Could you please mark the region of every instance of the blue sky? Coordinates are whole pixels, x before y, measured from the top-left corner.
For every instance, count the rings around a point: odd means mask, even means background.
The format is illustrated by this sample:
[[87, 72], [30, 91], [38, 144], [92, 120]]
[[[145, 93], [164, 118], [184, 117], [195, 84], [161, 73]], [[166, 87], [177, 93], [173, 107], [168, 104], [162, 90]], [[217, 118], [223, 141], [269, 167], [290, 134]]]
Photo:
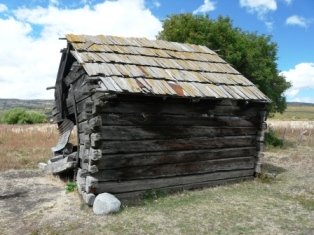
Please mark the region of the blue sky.
[[231, 17], [234, 25], [244, 30], [261, 34], [271, 35], [273, 41], [278, 44], [278, 70], [294, 85], [286, 93], [287, 101], [314, 102], [314, 0], [308, 0], [175, 0], [87, 0], [76, 1], [72, 0], [63, 1], [59, 0], [12, 0], [0, 1], [0, 98], [16, 98], [33, 99], [42, 98], [53, 99], [53, 91], [46, 91], [45, 88], [54, 84], [60, 58], [60, 49], [64, 47], [66, 43], [57, 39], [67, 33], [102, 34], [125, 36], [147, 37], [153, 39], [162, 28], [162, 22], [168, 15], [181, 13], [206, 14], [212, 19], [216, 19], [219, 15]]

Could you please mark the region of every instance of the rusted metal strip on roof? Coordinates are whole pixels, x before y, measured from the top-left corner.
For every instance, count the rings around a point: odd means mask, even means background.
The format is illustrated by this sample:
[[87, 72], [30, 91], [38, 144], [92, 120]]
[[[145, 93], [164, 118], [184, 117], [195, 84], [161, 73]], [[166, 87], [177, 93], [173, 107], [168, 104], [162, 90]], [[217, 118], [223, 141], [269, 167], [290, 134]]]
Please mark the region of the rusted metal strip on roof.
[[160, 80], [160, 84], [161, 82], [164, 88], [165, 86], [165, 88], [168, 92], [167, 94], [173, 95], [177, 95], [176, 91], [175, 91], [171, 85], [168, 83], [171, 81], [168, 81]]
[[167, 82], [167, 83], [169, 86], [174, 92], [176, 96], [184, 97], [188, 95], [187, 94], [179, 84], [175, 82], [171, 81]]
[[152, 88], [152, 86], [148, 83], [146, 79], [142, 78], [137, 78], [137, 79], [144, 87], [141, 89], [146, 93], [153, 93]]
[[200, 97], [201, 95], [199, 91], [188, 83], [184, 82], [178, 82], [178, 83], [183, 89], [190, 97]]

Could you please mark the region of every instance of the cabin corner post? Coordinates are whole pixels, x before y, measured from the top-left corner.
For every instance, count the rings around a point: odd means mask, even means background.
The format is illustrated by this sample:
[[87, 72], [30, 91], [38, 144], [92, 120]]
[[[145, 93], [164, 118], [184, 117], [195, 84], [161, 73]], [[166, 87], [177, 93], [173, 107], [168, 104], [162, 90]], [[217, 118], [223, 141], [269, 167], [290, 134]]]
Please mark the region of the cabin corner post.
[[92, 176], [99, 171], [97, 165], [97, 164], [102, 158], [102, 151], [100, 147], [101, 138], [101, 133], [102, 119], [100, 113], [106, 108], [109, 103], [110, 99], [115, 97], [97, 91], [89, 96], [89, 97], [82, 102], [81, 118], [80, 116], [79, 121], [78, 129], [80, 133], [80, 165], [77, 174], [77, 180], [79, 191], [83, 199], [88, 205], [92, 206], [95, 198], [98, 185], [98, 180]]
[[264, 155], [263, 151], [264, 153], [265, 139], [265, 134], [267, 127], [266, 118], [267, 120], [267, 113], [265, 110], [258, 112], [259, 118], [259, 124], [257, 132], [256, 144], [257, 150], [255, 165], [254, 171], [256, 176], [257, 175], [261, 173], [261, 171], [262, 162]]

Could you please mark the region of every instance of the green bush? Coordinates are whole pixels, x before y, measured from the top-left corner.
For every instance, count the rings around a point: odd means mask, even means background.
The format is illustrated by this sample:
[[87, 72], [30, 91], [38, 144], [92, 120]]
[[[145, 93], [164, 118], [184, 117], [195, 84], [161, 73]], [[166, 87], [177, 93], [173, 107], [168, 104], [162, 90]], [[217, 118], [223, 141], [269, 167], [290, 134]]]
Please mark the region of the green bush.
[[2, 119], [2, 122], [8, 124], [28, 124], [43, 123], [47, 122], [47, 117], [43, 114], [38, 112], [32, 111], [28, 111], [24, 109], [20, 108], [15, 108], [5, 112]]
[[267, 146], [282, 147], [283, 145], [283, 140], [278, 137], [275, 131], [271, 130], [269, 130], [265, 135], [265, 142]]

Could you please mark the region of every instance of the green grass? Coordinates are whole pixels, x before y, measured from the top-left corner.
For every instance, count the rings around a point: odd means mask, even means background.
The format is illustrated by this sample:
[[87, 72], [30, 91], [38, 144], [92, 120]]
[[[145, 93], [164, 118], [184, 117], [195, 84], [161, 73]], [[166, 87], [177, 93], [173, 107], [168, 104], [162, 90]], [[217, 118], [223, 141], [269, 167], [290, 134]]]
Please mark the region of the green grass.
[[314, 106], [288, 106], [284, 113], [280, 114], [281, 113], [277, 113], [270, 119], [281, 120], [308, 120], [313, 121], [314, 119]]
[[65, 187], [66, 193], [68, 193], [73, 192], [77, 190], [77, 186], [76, 182], [69, 181], [69, 183], [68, 181]]

